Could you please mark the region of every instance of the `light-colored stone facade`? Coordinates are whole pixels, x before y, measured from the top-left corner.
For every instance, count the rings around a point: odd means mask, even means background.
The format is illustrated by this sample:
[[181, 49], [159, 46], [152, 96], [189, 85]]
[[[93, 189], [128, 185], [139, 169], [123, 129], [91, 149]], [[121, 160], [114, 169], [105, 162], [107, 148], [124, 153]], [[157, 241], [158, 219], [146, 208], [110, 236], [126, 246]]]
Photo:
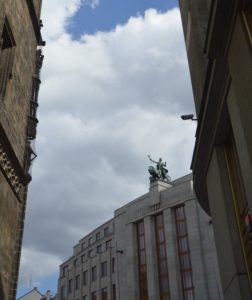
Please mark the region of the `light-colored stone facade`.
[[0, 267], [0, 300], [15, 300], [16, 292], [24, 220], [26, 203], [27, 187], [31, 179], [29, 172], [32, 155], [33, 155], [30, 143], [36, 137], [36, 125], [37, 123], [36, 114], [38, 90], [40, 82], [39, 73], [43, 58], [41, 50], [38, 51], [38, 46], [44, 45], [40, 33], [39, 17], [40, 13], [41, 0], [24, 0], [20, 1], [12, 0], [0, 0]]
[[[139, 263], [136, 224], [140, 221], [144, 221], [145, 246], [147, 277], [148, 299], [153, 300], [161, 299], [159, 289], [160, 280], [159, 276], [157, 250], [157, 238], [155, 228], [155, 216], [162, 214], [164, 222], [165, 242], [169, 281], [169, 297], [163, 299], [183, 300], [183, 294], [175, 217], [175, 208], [183, 205], [185, 213], [192, 273], [194, 297], [187, 299], [213, 300], [222, 300], [221, 288], [212, 227], [210, 219], [197, 203], [192, 186], [192, 176], [188, 175], [170, 183], [158, 181], [151, 183], [149, 192], [115, 211], [114, 218], [102, 225], [80, 240], [74, 248], [73, 256], [63, 263], [60, 267], [60, 274], [58, 284], [58, 300], [87, 300], [96, 299], [141, 300], [139, 288]], [[103, 262], [107, 262], [107, 275], [102, 274], [102, 266]], [[92, 278], [92, 270], [95, 266], [97, 271], [96, 278]], [[107, 296], [101, 294], [103, 288], [107, 288]], [[96, 292], [96, 298], [92, 296], [92, 292]]]

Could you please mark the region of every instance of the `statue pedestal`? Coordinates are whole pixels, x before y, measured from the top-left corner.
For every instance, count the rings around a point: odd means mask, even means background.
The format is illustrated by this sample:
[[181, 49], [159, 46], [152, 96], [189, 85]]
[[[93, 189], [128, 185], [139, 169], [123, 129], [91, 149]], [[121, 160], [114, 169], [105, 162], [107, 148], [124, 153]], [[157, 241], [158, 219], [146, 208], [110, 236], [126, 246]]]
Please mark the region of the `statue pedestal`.
[[160, 192], [167, 189], [172, 187], [172, 184], [168, 182], [160, 180], [157, 180], [150, 183], [149, 193], [150, 201], [150, 206], [155, 205], [160, 203]]

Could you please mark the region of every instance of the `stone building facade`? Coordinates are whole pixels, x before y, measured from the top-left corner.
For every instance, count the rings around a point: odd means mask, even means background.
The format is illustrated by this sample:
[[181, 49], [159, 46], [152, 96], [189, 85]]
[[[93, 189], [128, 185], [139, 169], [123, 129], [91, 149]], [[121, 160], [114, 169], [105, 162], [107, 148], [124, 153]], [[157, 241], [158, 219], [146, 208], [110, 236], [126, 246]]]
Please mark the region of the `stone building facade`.
[[36, 156], [32, 148], [31, 144], [36, 135], [36, 126], [38, 121], [36, 117], [38, 91], [40, 82], [39, 75], [43, 57], [40, 47], [44, 45], [40, 32], [41, 23], [39, 17], [41, 4], [41, 0], [25, 0], [21, 1], [11, 0], [0, 0], [0, 267], [0, 300], [15, 300], [18, 275], [22, 237], [26, 203], [27, 187], [32, 178], [29, 172], [32, 159]]
[[207, 214], [201, 209], [196, 200], [192, 185], [192, 176], [188, 175], [170, 183], [159, 181], [152, 182], [148, 193], [116, 210], [113, 218], [97, 228], [80, 240], [78, 244], [74, 246], [72, 256], [60, 266], [60, 274], [58, 282], [58, 300], [151, 300], [185, 299], [189, 300], [198, 299], [203, 300], [212, 299], [219, 300], [223, 299], [221, 290], [219, 274], [211, 220]]
[[192, 163], [194, 186], [197, 198], [202, 207], [211, 215], [214, 229], [224, 295], [227, 300], [252, 299], [252, 184], [252, 136], [251, 132], [252, 122], [252, 0], [208, 0], [204, 1], [196, 0], [180, 0], [180, 7], [190, 70], [198, 123], [196, 134], [196, 140]]

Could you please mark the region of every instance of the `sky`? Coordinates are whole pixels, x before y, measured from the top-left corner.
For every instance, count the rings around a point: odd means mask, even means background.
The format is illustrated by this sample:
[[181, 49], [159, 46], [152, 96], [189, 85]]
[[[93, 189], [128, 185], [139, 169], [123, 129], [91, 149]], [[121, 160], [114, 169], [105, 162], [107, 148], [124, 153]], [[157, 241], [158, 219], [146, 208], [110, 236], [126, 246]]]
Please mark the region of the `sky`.
[[32, 171], [33, 180], [29, 187], [18, 290], [18, 297], [36, 286], [43, 294], [49, 289], [56, 293], [59, 265], [73, 254], [72, 248], [78, 241], [92, 230], [112, 217], [114, 210], [147, 192], [149, 188], [148, 153], [155, 159], [162, 157], [167, 163], [170, 176], [175, 179], [190, 172], [190, 165], [194, 143], [195, 122], [181, 120], [180, 115], [194, 112], [192, 93], [180, 16], [177, 1], [165, 0], [43, 0], [42, 17], [44, 25], [42, 34], [46, 44], [43, 50], [45, 57], [41, 76], [42, 81], [39, 97], [39, 120], [36, 144], [37, 158], [34, 163]]

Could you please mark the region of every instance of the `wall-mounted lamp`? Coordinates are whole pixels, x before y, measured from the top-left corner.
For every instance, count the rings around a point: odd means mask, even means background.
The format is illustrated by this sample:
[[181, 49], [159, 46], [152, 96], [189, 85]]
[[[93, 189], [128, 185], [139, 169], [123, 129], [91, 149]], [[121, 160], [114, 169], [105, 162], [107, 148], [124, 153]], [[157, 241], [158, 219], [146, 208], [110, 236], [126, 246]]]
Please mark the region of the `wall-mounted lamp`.
[[123, 250], [119, 250], [119, 249], [115, 252], [122, 254], [123, 254]]
[[187, 115], [182, 115], [181, 118], [183, 120], [188, 120], [197, 121], [197, 119], [193, 117], [195, 116], [193, 114], [189, 114]]

